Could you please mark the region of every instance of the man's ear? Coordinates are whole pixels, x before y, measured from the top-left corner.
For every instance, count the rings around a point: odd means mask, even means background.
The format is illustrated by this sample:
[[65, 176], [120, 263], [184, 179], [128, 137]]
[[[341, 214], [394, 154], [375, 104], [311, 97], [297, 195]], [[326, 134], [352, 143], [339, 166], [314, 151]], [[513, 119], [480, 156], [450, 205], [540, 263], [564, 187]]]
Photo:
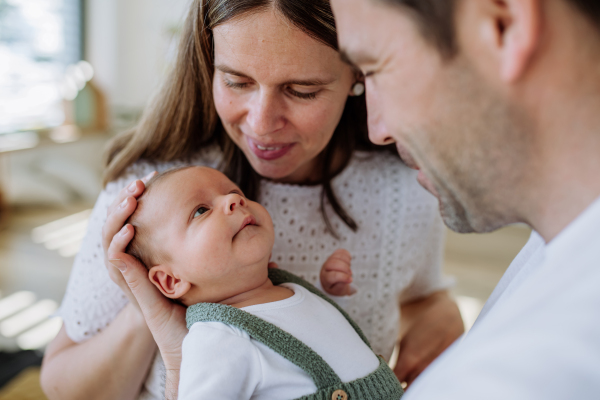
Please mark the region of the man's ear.
[[[466, 28], [462, 30], [461, 40], [469, 47], [475, 37], [480, 42], [473, 48], [475, 52], [472, 56], [475, 60], [491, 56], [495, 61], [497, 67], [493, 69], [500, 72], [500, 80], [510, 83], [517, 81], [524, 75], [533, 58], [541, 40], [541, 30], [543, 14], [542, 0], [470, 0], [462, 3], [459, 7], [457, 18], [458, 20], [457, 29]], [[489, 70], [489, 65], [483, 67]]]
[[171, 268], [165, 265], [157, 265], [149, 269], [149, 279], [162, 293], [165, 296], [172, 299], [178, 299], [188, 293], [191, 287], [191, 283], [175, 277], [172, 272]]
[[542, 7], [539, 0], [505, 0], [507, 11], [507, 15], [504, 19], [503, 50], [501, 68], [501, 75], [504, 80], [508, 82], [513, 82], [519, 79], [524, 73], [533, 58], [536, 51], [540, 43], [541, 33]]

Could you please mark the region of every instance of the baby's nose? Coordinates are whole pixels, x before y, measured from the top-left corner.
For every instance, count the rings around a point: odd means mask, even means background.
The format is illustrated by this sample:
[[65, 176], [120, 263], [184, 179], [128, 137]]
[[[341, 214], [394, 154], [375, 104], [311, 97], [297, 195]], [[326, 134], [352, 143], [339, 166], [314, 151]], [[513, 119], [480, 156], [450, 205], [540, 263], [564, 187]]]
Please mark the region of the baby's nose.
[[243, 197], [237, 194], [231, 194], [227, 196], [226, 203], [226, 213], [229, 214], [233, 213], [236, 207], [240, 206], [241, 207], [245, 207], [246, 203], [246, 202]]

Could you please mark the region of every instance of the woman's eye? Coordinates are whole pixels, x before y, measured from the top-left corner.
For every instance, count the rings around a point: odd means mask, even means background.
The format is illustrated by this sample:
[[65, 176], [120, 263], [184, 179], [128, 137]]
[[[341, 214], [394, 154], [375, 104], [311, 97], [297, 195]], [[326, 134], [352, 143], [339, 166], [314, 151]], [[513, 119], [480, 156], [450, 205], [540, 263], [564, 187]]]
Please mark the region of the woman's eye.
[[195, 212], [193, 216], [193, 218], [195, 218], [200, 216], [208, 211], [209, 211], [209, 209], [205, 207], [199, 207]]
[[313, 92], [309, 93], [305, 93], [299, 92], [291, 88], [288, 88], [289, 93], [294, 96], [303, 99], [308, 99], [310, 100], [316, 98], [318, 91]]
[[224, 83], [227, 87], [237, 89], [242, 89], [247, 87], [249, 83], [245, 82], [241, 83], [237, 82], [234, 82], [224, 79]]

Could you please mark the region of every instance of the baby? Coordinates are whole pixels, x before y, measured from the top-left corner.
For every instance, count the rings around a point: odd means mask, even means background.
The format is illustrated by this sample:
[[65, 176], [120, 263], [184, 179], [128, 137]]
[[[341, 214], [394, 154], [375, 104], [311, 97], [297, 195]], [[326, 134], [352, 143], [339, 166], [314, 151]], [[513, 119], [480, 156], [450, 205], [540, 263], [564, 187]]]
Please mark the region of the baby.
[[[136, 233], [128, 248], [129, 253], [136, 256], [148, 267], [150, 280], [166, 296], [188, 306], [187, 317], [189, 332], [183, 343], [179, 390], [179, 399], [304, 399], [331, 398], [335, 400], [356, 399], [399, 399], [403, 393], [400, 384], [384, 361], [373, 353], [362, 333], [343, 311], [308, 283], [284, 271], [268, 268], [274, 240], [273, 224], [267, 210], [259, 204], [245, 198], [237, 186], [220, 172], [206, 167], [188, 167], [163, 173], [150, 180], [129, 222], [135, 227]], [[337, 253], [322, 270], [321, 278], [324, 286], [333, 294], [349, 294], [351, 279], [347, 254]]]

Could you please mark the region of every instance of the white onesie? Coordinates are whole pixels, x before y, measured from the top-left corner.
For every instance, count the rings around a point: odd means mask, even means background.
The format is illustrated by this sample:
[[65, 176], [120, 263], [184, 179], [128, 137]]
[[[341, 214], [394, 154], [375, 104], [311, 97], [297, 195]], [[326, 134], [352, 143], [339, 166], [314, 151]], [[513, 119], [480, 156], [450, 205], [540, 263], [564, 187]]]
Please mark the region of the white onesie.
[[[191, 328], [183, 343], [179, 396], [179, 400], [198, 399], [240, 400], [245, 399], [277, 400], [296, 398], [316, 392], [317, 388], [309, 375], [303, 370], [269, 348], [253, 339], [245, 332], [235, 327], [219, 322], [196, 322]], [[362, 340], [342, 314], [330, 304], [297, 284], [285, 283], [281, 285], [294, 291], [294, 296], [284, 300], [241, 308], [245, 311], [284, 330], [314, 350], [330, 366], [343, 382], [348, 382], [367, 376], [379, 367], [379, 359]]]

